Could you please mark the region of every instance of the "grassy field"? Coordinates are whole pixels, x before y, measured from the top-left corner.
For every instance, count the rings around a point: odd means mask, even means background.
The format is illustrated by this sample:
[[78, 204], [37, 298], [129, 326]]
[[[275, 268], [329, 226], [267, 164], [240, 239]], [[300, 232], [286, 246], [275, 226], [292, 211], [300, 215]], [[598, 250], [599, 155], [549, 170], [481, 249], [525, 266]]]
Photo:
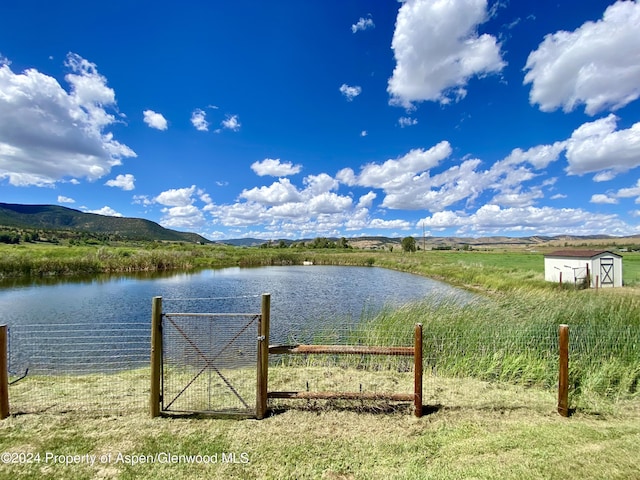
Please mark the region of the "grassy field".
[[[618, 479], [637, 478], [640, 455], [640, 409], [637, 402], [621, 402], [611, 411], [597, 415], [577, 413], [568, 419], [556, 415], [554, 393], [539, 389], [471, 379], [426, 378], [425, 389], [425, 416], [416, 419], [407, 404], [378, 404], [303, 402], [280, 403], [271, 416], [261, 421], [199, 418], [149, 418], [143, 409], [120, 416], [73, 413], [61, 414], [42, 413], [14, 416], [0, 422], [0, 451], [9, 453], [0, 469], [0, 478], [13, 479], [175, 478], [248, 479], [429, 479], [492, 478], [518, 479], [607, 478]], [[271, 368], [273, 388], [297, 386], [311, 376], [321, 376], [331, 385], [356, 378], [366, 383], [379, 382], [381, 376], [397, 389], [411, 390], [412, 373], [372, 372], [345, 368]]]
[[[39, 278], [124, 272], [186, 271], [203, 268], [218, 268], [234, 266], [262, 266], [286, 264], [301, 264], [306, 261], [327, 265], [381, 266], [425, 275], [468, 288], [495, 289], [499, 290], [526, 283], [548, 286], [544, 281], [544, 263], [542, 251], [530, 251], [519, 248], [492, 249], [487, 251], [447, 251], [429, 250], [412, 253], [362, 250], [275, 248], [240, 248], [217, 245], [168, 244], [150, 242], [111, 246], [83, 245], [70, 246], [43, 244], [0, 245], [0, 278]], [[624, 252], [623, 280], [626, 286], [640, 285], [640, 252]]]
[[[484, 293], [483, 300], [464, 306], [430, 300], [401, 309], [385, 311], [370, 320], [365, 331], [355, 332], [362, 343], [410, 344], [411, 326], [419, 320], [425, 327], [425, 416], [413, 418], [410, 405], [306, 402], [274, 403], [273, 414], [263, 421], [178, 418], [149, 418], [143, 407], [121, 415], [76, 412], [15, 415], [0, 422], [0, 451], [9, 452], [0, 468], [0, 478], [205, 478], [324, 479], [593, 478], [634, 479], [640, 470], [640, 296], [636, 287], [640, 281], [640, 254], [624, 254], [624, 277], [627, 288], [612, 290], [573, 290], [544, 282], [542, 253], [519, 251], [464, 252], [432, 251], [414, 253], [357, 251], [302, 251], [179, 245], [157, 249], [155, 259], [174, 257], [189, 260], [190, 268], [219, 266], [314, 262], [319, 264], [374, 265], [426, 275]], [[324, 364], [321, 358], [307, 357], [304, 364], [283, 362], [271, 369], [271, 388], [302, 389], [312, 377], [312, 388], [334, 388], [334, 384], [344, 382], [357, 392], [357, 384], [411, 392], [412, 373], [395, 362], [384, 365]], [[131, 259], [153, 254], [152, 248], [142, 252], [131, 247], [48, 247], [35, 245], [22, 250], [1, 246], [2, 259], [12, 252], [15, 266], [28, 261], [43, 265], [59, 254], [63, 262], [74, 256], [111, 265], [115, 271]], [[571, 406], [576, 412], [567, 420], [556, 413], [557, 362], [555, 336], [561, 322], [571, 326]], [[105, 382], [94, 391], [97, 400], [106, 397], [110, 382]], [[16, 385], [28, 394], [28, 384]]]

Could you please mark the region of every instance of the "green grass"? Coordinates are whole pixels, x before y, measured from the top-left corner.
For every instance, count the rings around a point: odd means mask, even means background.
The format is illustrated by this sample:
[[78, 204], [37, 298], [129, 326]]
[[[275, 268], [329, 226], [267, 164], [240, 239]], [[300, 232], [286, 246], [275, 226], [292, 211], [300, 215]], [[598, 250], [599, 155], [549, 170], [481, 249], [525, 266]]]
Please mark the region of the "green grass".
[[[123, 416], [80, 413], [23, 415], [13, 416], [0, 423], [0, 451], [40, 455], [40, 463], [5, 464], [0, 467], [0, 479], [116, 478], [127, 479], [201, 478], [222, 479], [414, 479], [503, 478], [507, 479], [616, 478], [636, 478], [640, 454], [640, 410], [637, 403], [622, 402], [610, 411], [596, 416], [578, 412], [569, 419], [556, 415], [554, 395], [549, 391], [480, 380], [427, 377], [425, 384], [425, 403], [430, 407], [423, 418], [412, 417], [410, 406], [398, 405], [293, 401], [276, 409], [273, 415], [261, 421], [198, 418], [149, 418], [143, 408]], [[382, 376], [391, 388], [411, 388], [412, 372], [372, 372], [341, 368], [298, 369], [273, 367], [271, 371], [274, 388], [298, 387], [310, 376], [319, 376], [331, 387], [358, 382], [373, 384]], [[48, 453], [58, 455], [96, 455], [94, 466], [85, 463], [68, 465], [44, 461]], [[217, 463], [186, 463], [186, 457], [204, 454], [217, 459]], [[183, 459], [181, 463], [160, 463], [169, 454]], [[154, 463], [132, 464], [142, 456], [160, 460]]]

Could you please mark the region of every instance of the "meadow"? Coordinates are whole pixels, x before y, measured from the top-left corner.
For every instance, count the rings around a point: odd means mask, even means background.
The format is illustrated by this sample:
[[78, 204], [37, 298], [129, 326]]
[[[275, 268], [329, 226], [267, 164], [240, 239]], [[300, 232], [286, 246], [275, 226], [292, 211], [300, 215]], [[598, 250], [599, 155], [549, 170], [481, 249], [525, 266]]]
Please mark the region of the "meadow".
[[[0, 467], [0, 478], [223, 478], [324, 479], [585, 478], [636, 478], [640, 467], [640, 297], [636, 288], [640, 281], [640, 254], [624, 253], [624, 289], [581, 290], [544, 283], [542, 253], [511, 250], [389, 252], [357, 250], [335, 251], [174, 245], [160, 246], [73, 247], [30, 245], [22, 249], [2, 245], [0, 272], [18, 271], [15, 265], [31, 262], [29, 272], [47, 276], [47, 262], [93, 263], [99, 271], [135, 269], [136, 262], [151, 258], [164, 269], [172, 265], [163, 259], [176, 258], [176, 269], [303, 263], [381, 266], [433, 277], [481, 293], [479, 301], [462, 305], [433, 298], [398, 309], [388, 309], [364, 322], [352, 335], [362, 344], [408, 344], [412, 325], [418, 321], [424, 325], [425, 414], [417, 419], [403, 406], [353, 403], [293, 402], [278, 404], [270, 416], [263, 421], [178, 418], [150, 418], [144, 409], [120, 416], [75, 412], [16, 415], [0, 422], [0, 451], [31, 454], [31, 463], [6, 463]], [[409, 392], [412, 374], [399, 364], [327, 363], [327, 358], [310, 356], [297, 361], [283, 361], [272, 368], [273, 383], [302, 384], [310, 377], [378, 384], [383, 380]], [[557, 355], [556, 335], [559, 324], [569, 324], [571, 331], [570, 396], [571, 418], [563, 418], [556, 413]], [[96, 455], [95, 464], [45, 461], [46, 452], [59, 455]], [[209, 463], [187, 460], [192, 455], [209, 455]], [[12, 254], [12, 268], [4, 266], [7, 251]], [[140, 463], [142, 456], [154, 463]]]

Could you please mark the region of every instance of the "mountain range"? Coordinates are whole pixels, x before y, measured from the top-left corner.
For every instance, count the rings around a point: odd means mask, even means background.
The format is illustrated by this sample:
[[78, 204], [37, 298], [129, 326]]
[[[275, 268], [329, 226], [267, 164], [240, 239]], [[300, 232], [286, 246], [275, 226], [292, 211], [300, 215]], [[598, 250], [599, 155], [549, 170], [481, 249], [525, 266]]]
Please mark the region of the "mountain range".
[[84, 212], [66, 207], [54, 205], [33, 205], [0, 203], [0, 226], [7, 227], [41, 230], [69, 231], [116, 235], [124, 239], [133, 240], [144, 240], [175, 241], [197, 243], [211, 243], [207, 239], [195, 233], [181, 232], [165, 228], [154, 222], [145, 219], [108, 216]]
[[[149, 240], [200, 243], [214, 243], [199, 234], [168, 229], [152, 221], [138, 218], [115, 217], [83, 212], [78, 210], [56, 205], [36, 205], [0, 203], [0, 227], [10, 228], [80, 232], [114, 235], [127, 240]], [[545, 236], [536, 235], [525, 237], [508, 237], [504, 236], [482, 237], [416, 237], [417, 246], [423, 248], [456, 247], [467, 245], [472, 247], [509, 245], [532, 246], [557, 245], [568, 244], [572, 245], [581, 244], [587, 245], [600, 244], [640, 244], [640, 236], [624, 237], [617, 237], [606, 235], [581, 236], [569, 235]], [[348, 238], [348, 244], [357, 248], [379, 249], [400, 246], [402, 239], [378, 236]], [[270, 240], [254, 238], [240, 238], [217, 241], [216, 243], [237, 246], [250, 247], [259, 246], [269, 242], [275, 246], [283, 245], [287, 246], [300, 242], [310, 243], [315, 239], [283, 240], [278, 239]], [[335, 242], [339, 238], [327, 238]]]

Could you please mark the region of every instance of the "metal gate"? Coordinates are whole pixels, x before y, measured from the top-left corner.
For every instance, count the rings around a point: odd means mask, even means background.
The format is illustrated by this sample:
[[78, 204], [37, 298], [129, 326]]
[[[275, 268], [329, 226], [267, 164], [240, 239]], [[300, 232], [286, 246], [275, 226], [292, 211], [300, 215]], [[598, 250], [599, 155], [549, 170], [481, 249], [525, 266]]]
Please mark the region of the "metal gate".
[[181, 413], [236, 414], [254, 415], [256, 406], [256, 383], [257, 327], [259, 314], [208, 314], [164, 313], [162, 324], [162, 376], [161, 409], [165, 412]]

